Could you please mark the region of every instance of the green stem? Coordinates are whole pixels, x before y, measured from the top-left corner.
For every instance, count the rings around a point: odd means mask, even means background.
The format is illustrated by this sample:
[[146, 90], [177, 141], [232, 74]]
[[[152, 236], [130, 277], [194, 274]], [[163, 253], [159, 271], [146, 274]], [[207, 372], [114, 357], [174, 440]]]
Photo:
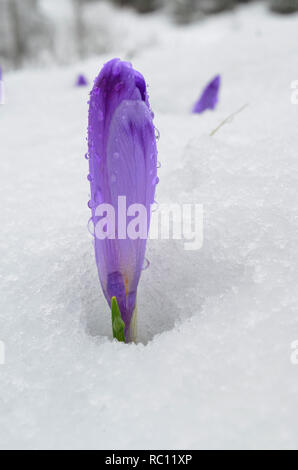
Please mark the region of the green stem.
[[125, 325], [122, 319], [120, 310], [117, 301], [116, 297], [112, 297], [111, 301], [112, 321], [113, 337], [119, 341], [121, 342], [125, 342]]

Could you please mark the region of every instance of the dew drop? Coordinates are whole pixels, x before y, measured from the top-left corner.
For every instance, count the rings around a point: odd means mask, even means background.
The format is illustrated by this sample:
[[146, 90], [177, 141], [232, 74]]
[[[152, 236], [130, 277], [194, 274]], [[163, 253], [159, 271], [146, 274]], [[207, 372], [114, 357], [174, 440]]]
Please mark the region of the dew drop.
[[161, 164], [158, 160], [157, 163], [157, 169], [161, 168]]
[[87, 206], [88, 204], [88, 206], [91, 210], [93, 206], [92, 203], [92, 202], [93, 201], [89, 200]]
[[119, 92], [123, 86], [122, 82], [119, 82], [115, 85], [114, 90], [118, 92]]
[[94, 196], [94, 200], [95, 204], [99, 204], [100, 203], [102, 198], [102, 194], [100, 189], [97, 189], [95, 192]]
[[148, 269], [150, 265], [150, 263], [148, 259], [146, 258], [145, 257], [144, 263], [142, 269], [144, 271]]
[[155, 136], [157, 141], [161, 140], [160, 139], [160, 132], [155, 126]]
[[95, 235], [95, 229], [93, 219], [93, 217], [91, 217], [88, 222], [87, 227], [90, 234], [94, 237]]
[[151, 212], [153, 213], [157, 211], [159, 206], [158, 202], [154, 200], [153, 204], [151, 204]]
[[120, 155], [118, 152], [115, 152], [113, 155], [114, 158], [117, 159], [121, 156]]
[[89, 156], [87, 152], [85, 155], [85, 159], [88, 160], [89, 158]]
[[[94, 87], [92, 91], [90, 92], [90, 96], [94, 96], [96, 97], [100, 95], [100, 89], [98, 87]], [[95, 84], [95, 81], [94, 82]]]
[[88, 174], [87, 179], [90, 183], [91, 182], [93, 181], [93, 178], [91, 174]]
[[152, 180], [152, 184], [154, 185], [157, 185], [159, 182], [159, 178], [157, 176]]

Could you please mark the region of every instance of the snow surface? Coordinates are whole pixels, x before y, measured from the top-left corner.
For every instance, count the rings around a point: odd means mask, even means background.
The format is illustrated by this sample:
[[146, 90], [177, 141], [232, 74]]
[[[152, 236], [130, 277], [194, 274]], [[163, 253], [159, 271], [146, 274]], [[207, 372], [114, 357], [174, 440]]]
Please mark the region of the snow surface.
[[[196, 252], [184, 251], [182, 241], [150, 241], [148, 248], [150, 268], [143, 273], [138, 294], [139, 327], [138, 344], [125, 345], [112, 341], [110, 313], [99, 287], [91, 238], [86, 227], [89, 216], [86, 151], [87, 89], [73, 87], [78, 72], [83, 72], [92, 80], [109, 56], [99, 56], [71, 67], [21, 71], [6, 75], [6, 105], [0, 107], [1, 177], [1, 272], [0, 339], [6, 344], [6, 365], [0, 365], [0, 447], [5, 449], [156, 448], [298, 448], [298, 367], [290, 363], [291, 343], [298, 338], [297, 268], [298, 194], [298, 106], [291, 103], [291, 82], [298, 78], [297, 59], [298, 16], [280, 17], [266, 12], [264, 6], [253, 5], [186, 27], [173, 27], [160, 16], [141, 18], [150, 38], [151, 30], [156, 32], [154, 41], [139, 49], [136, 36], [133, 63], [147, 78], [157, 126], [160, 130], [159, 157], [162, 164], [157, 197], [159, 202], [193, 202], [205, 205], [204, 247]], [[189, 111], [203, 86], [217, 73], [222, 74], [223, 83], [218, 110], [192, 116]], [[249, 105], [210, 138], [210, 133], [227, 117], [245, 104]]]

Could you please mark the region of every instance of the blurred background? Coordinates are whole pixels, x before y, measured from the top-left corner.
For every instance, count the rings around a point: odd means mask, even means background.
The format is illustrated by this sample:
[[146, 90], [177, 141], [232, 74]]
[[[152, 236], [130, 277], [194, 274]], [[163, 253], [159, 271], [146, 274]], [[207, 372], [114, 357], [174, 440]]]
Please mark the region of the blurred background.
[[[154, 23], [154, 17], [158, 18], [161, 14], [167, 16], [171, 22], [181, 24], [203, 21], [205, 16], [234, 8], [240, 3], [248, 3], [249, 0], [0, 0], [0, 63], [1, 67], [8, 70], [22, 67], [26, 65], [46, 65], [50, 63], [64, 64], [95, 54], [106, 53], [123, 50], [128, 59], [133, 57], [135, 50], [154, 40], [156, 28], [160, 27], [160, 23]], [[290, 14], [298, 10], [298, 0], [267, 0], [268, 8], [279, 14]], [[140, 17], [140, 24], [138, 29], [136, 18]], [[150, 18], [150, 22], [144, 18]]]

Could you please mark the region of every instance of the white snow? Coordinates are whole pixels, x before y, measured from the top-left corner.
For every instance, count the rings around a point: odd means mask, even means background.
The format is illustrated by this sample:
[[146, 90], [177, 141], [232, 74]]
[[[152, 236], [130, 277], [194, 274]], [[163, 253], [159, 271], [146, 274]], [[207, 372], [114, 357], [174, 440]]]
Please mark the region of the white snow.
[[[144, 26], [149, 36], [155, 31], [154, 41], [145, 46], [136, 39], [132, 64], [144, 74], [150, 86], [150, 98], [160, 132], [159, 157], [162, 164], [157, 197], [159, 202], [192, 202], [205, 205], [204, 247], [196, 252], [184, 251], [182, 241], [149, 241], [148, 250], [151, 267], [143, 273], [138, 294], [139, 327], [138, 344], [125, 345], [112, 341], [110, 313], [99, 286], [91, 238], [86, 228], [89, 215], [86, 151], [87, 89], [73, 86], [77, 74], [82, 71], [92, 80], [109, 56], [102, 55], [73, 66], [16, 72], [5, 75], [6, 104], [0, 107], [1, 191], [0, 233], [1, 267], [0, 341], [5, 350], [5, 364], [0, 366], [0, 447], [4, 449], [167, 448], [298, 448], [298, 366], [291, 363], [291, 344], [298, 339], [298, 298], [297, 293], [298, 237], [298, 105], [291, 104], [291, 83], [298, 79], [297, 58], [298, 16], [282, 17], [271, 14], [261, 5], [252, 5], [185, 27], [170, 26], [161, 15], [138, 19], [137, 32]], [[189, 111], [205, 83], [217, 73], [222, 74], [222, 89], [218, 110], [192, 116]], [[246, 108], [212, 137], [210, 133], [227, 117], [247, 103]], [[126, 56], [122, 49], [113, 55]]]

